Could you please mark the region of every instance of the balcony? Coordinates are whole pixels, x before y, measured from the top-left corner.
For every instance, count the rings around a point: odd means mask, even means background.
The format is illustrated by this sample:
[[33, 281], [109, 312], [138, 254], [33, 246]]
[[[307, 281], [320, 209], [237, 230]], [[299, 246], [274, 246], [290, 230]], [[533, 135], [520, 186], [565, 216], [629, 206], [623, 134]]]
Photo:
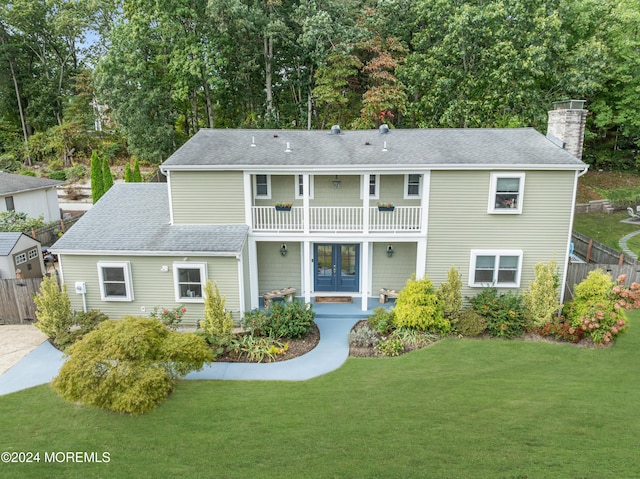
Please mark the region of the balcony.
[[252, 211], [252, 227], [254, 232], [303, 232], [307, 230], [311, 232], [373, 232], [414, 233], [419, 232], [422, 228], [422, 208], [418, 206], [396, 206], [394, 211], [379, 211], [378, 207], [368, 207], [367, 223], [365, 226], [365, 209], [361, 207], [309, 207], [309, 226], [305, 229], [305, 216], [303, 207], [292, 207], [290, 211], [278, 211], [272, 206], [253, 206]]

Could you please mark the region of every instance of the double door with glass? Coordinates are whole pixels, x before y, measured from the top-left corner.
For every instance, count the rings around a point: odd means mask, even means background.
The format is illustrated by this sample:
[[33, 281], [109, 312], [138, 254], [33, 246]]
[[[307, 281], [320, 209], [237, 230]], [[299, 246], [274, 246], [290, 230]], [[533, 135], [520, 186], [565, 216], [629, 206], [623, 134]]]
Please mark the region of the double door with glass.
[[354, 292], [359, 290], [359, 244], [332, 244], [320, 243], [314, 245], [314, 265], [315, 269], [314, 278], [314, 287], [315, 291]]

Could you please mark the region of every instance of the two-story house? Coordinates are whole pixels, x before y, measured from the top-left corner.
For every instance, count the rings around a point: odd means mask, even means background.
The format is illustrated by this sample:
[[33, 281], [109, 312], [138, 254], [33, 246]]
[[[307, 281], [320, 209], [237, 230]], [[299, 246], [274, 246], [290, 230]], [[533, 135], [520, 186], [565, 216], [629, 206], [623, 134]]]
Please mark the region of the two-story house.
[[401, 289], [408, 278], [428, 276], [438, 287], [453, 264], [462, 273], [465, 296], [473, 296], [489, 284], [507, 290], [524, 290], [534, 278], [534, 264], [555, 259], [564, 280], [569, 252], [577, 179], [588, 167], [579, 159], [586, 110], [569, 103], [550, 113], [550, 134], [546, 137], [532, 129], [388, 129], [352, 131], [248, 130], [201, 130], [162, 164], [167, 184], [117, 184], [52, 248], [59, 256], [63, 280], [68, 286], [74, 309], [97, 308], [114, 318], [126, 314], [146, 314], [155, 307], [187, 306], [186, 324], [202, 317], [204, 283], [207, 278], [217, 283], [236, 319], [245, 311], [259, 307], [263, 293], [292, 286], [303, 301], [312, 302], [317, 296], [350, 296], [366, 310], [376, 306], [379, 288]]

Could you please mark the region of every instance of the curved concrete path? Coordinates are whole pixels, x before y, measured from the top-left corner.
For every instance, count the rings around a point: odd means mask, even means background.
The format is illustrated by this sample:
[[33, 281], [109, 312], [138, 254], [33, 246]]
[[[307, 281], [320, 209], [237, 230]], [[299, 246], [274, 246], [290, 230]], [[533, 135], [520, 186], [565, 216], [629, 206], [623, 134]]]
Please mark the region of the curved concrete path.
[[[185, 379], [200, 380], [273, 380], [296, 381], [304, 380], [325, 374], [338, 368], [345, 362], [349, 355], [348, 332], [360, 320], [356, 318], [343, 319], [337, 318], [315, 318], [320, 332], [320, 341], [314, 349], [305, 355], [286, 361], [271, 363], [237, 363], [215, 362], [206, 365], [202, 370], [188, 374]], [[0, 396], [50, 382], [57, 374], [64, 360], [61, 352], [46, 341], [0, 376]]]
[[628, 240], [633, 237], [640, 234], [640, 230], [633, 232], [626, 235], [619, 240], [619, 245], [624, 254], [631, 257], [635, 259], [638, 259], [638, 255], [630, 250], [627, 245]]

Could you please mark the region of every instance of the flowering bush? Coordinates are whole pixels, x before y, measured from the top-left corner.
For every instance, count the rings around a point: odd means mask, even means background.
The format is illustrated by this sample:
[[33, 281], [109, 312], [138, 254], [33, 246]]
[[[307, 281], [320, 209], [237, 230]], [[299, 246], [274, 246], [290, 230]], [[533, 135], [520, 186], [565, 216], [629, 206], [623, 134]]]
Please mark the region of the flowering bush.
[[640, 307], [640, 284], [634, 282], [630, 287], [623, 285], [627, 275], [622, 275], [614, 282], [608, 274], [601, 270], [595, 270], [590, 273], [585, 280], [576, 287], [576, 299], [568, 305], [567, 314], [572, 327], [580, 329], [597, 344], [605, 344], [611, 341], [627, 327], [623, 311], [627, 309]]
[[182, 321], [182, 318], [187, 309], [182, 305], [181, 305], [173, 309], [169, 309], [165, 308], [157, 307], [150, 313], [150, 316], [159, 320], [169, 328], [173, 330], [177, 329], [178, 324]]
[[542, 336], [550, 336], [563, 341], [569, 341], [577, 344], [585, 335], [583, 328], [575, 328], [567, 321], [562, 320], [560, 321], [551, 321], [538, 328], [537, 332]]

